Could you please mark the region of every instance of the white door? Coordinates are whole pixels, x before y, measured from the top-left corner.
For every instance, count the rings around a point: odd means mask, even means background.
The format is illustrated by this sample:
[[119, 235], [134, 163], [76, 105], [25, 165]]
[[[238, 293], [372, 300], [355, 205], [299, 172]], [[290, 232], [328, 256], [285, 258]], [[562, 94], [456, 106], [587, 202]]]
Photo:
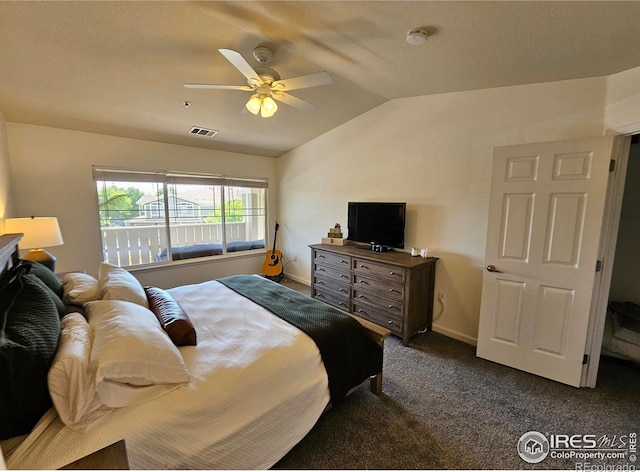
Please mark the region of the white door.
[[609, 167], [613, 149], [614, 137], [599, 137], [557, 142], [518, 145], [495, 148], [494, 157], [479, 330], [477, 356], [574, 386], [580, 386], [589, 322], [589, 317], [603, 216]]

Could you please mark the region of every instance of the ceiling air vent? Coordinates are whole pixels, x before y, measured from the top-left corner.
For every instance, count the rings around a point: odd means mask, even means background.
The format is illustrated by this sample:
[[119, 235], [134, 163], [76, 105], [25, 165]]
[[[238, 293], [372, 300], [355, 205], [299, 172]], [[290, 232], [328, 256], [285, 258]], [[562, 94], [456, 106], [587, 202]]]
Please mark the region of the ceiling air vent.
[[195, 127], [194, 125], [189, 132], [190, 135], [193, 135], [207, 138], [211, 138], [215, 136], [218, 132], [217, 130], [213, 130], [200, 127]]

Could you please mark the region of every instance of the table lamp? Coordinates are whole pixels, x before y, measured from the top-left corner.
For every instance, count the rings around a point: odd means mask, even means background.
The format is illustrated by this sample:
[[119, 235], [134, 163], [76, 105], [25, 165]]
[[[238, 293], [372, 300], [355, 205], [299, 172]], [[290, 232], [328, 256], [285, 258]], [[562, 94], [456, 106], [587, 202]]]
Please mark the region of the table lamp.
[[5, 221], [5, 232], [13, 234], [20, 233], [24, 235], [18, 245], [23, 249], [30, 249], [26, 254], [21, 257], [25, 260], [36, 261], [55, 271], [56, 257], [41, 248], [62, 245], [63, 241], [58, 222], [56, 217], [32, 217], [26, 218], [7, 218]]

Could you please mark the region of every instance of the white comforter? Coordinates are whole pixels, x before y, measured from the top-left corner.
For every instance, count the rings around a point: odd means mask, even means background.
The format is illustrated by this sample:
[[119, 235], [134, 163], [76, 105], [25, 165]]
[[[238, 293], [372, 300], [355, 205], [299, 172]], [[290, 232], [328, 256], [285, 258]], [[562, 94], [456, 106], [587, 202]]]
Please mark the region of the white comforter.
[[190, 383], [158, 399], [139, 405], [114, 410], [84, 433], [75, 432], [65, 427], [52, 408], [25, 440], [6, 457], [7, 467], [25, 469], [55, 469], [124, 438], [131, 469], [262, 469], [271, 467], [309, 432], [329, 402], [328, 380], [318, 349], [312, 340], [301, 331], [217, 282], [209, 282], [175, 288], [169, 291], [188, 314], [196, 328], [198, 345], [179, 348], [191, 375]]

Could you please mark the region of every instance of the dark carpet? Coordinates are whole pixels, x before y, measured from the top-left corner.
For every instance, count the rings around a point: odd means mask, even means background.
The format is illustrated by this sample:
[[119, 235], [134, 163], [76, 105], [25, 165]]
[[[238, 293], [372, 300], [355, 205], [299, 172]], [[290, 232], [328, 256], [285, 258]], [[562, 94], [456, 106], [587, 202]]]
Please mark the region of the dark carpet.
[[[599, 441], [605, 435], [617, 445], [628, 439], [630, 433], [640, 433], [640, 364], [602, 357], [597, 388], [578, 389], [477, 358], [474, 347], [433, 332], [413, 337], [410, 347], [404, 347], [398, 338], [392, 337], [386, 340], [382, 397], [376, 397], [364, 386], [340, 404], [323, 415], [311, 432], [274, 467], [284, 469], [575, 469], [578, 459], [547, 458], [538, 464], [529, 464], [521, 459], [516, 450], [519, 438], [528, 431], [537, 431], [547, 435], [596, 435]], [[591, 466], [639, 468], [628, 456], [622, 459], [589, 460]]]

